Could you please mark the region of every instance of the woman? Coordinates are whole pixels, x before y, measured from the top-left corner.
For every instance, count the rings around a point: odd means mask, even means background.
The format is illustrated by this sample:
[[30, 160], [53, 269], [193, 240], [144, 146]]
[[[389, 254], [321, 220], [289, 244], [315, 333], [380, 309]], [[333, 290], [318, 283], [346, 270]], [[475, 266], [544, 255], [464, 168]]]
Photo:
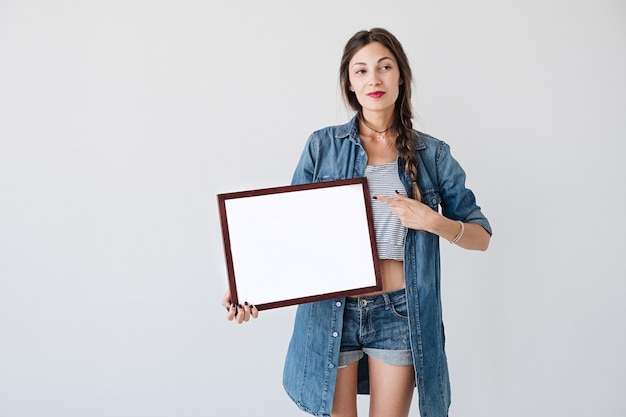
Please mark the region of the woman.
[[[356, 33], [346, 44], [340, 66], [340, 80], [344, 97], [356, 114], [348, 124], [321, 129], [310, 136], [295, 171], [292, 183], [297, 184], [366, 176], [372, 194], [374, 223], [382, 276], [383, 291], [354, 298], [345, 298], [298, 305], [293, 334], [286, 358], [283, 381], [286, 392], [301, 409], [314, 415], [340, 417], [357, 415], [356, 393], [370, 393], [370, 416], [408, 416], [414, 389], [418, 388], [421, 416], [447, 417], [450, 397], [440, 294], [439, 237], [466, 249], [487, 250], [492, 229], [476, 202], [473, 192], [465, 187], [465, 174], [445, 143], [412, 128], [411, 88], [412, 76], [407, 58], [399, 41], [385, 29], [376, 28]], [[226, 317], [242, 322], [259, 313], [251, 306], [230, 306], [230, 297], [226, 294], [223, 303], [229, 310]]]

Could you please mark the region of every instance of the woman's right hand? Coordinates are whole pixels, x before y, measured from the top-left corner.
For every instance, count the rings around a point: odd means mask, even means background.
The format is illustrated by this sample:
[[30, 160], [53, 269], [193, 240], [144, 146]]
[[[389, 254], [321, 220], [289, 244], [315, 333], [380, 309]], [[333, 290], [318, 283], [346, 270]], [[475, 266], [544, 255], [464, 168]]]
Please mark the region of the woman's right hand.
[[226, 308], [227, 312], [226, 317], [229, 321], [235, 321], [239, 324], [249, 321], [251, 317], [257, 319], [259, 311], [255, 306], [250, 304], [246, 302], [242, 305], [240, 304], [236, 305], [232, 303], [232, 299], [229, 291], [227, 290], [222, 300], [222, 305]]

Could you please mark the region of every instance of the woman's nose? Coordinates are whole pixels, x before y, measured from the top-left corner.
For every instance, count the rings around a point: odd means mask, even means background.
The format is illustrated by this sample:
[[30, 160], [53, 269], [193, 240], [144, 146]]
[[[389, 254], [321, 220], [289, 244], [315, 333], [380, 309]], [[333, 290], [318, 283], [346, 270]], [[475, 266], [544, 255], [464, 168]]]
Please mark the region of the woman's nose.
[[370, 85], [376, 85], [380, 84], [380, 80], [378, 76], [375, 74], [373, 74], [370, 79], [369, 82]]

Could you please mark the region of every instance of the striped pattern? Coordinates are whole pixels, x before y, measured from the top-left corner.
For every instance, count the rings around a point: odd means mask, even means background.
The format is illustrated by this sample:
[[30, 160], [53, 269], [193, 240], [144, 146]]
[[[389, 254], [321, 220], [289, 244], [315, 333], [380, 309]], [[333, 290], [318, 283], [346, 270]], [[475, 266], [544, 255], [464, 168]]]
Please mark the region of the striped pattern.
[[[406, 229], [401, 223], [397, 216], [392, 213], [389, 206], [385, 203], [376, 200], [372, 200], [372, 208], [378, 255], [380, 259], [393, 259], [402, 261], [404, 257], [404, 242], [406, 233]], [[379, 196], [395, 197], [395, 190], [399, 191], [402, 195], [406, 195], [406, 191], [399, 177], [397, 161], [380, 165], [368, 165], [365, 170], [365, 176], [368, 181], [368, 185], [372, 196]]]

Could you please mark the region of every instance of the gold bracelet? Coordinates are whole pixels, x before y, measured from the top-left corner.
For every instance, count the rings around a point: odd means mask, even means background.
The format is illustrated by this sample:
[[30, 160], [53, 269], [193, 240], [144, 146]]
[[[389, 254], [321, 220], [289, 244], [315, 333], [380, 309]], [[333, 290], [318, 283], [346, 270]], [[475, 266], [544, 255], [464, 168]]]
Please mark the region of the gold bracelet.
[[449, 242], [452, 244], [456, 244], [462, 237], [464, 233], [464, 224], [462, 221], [458, 220], [456, 220], [460, 223], [461, 227], [460, 231], [458, 233], [454, 239]]

